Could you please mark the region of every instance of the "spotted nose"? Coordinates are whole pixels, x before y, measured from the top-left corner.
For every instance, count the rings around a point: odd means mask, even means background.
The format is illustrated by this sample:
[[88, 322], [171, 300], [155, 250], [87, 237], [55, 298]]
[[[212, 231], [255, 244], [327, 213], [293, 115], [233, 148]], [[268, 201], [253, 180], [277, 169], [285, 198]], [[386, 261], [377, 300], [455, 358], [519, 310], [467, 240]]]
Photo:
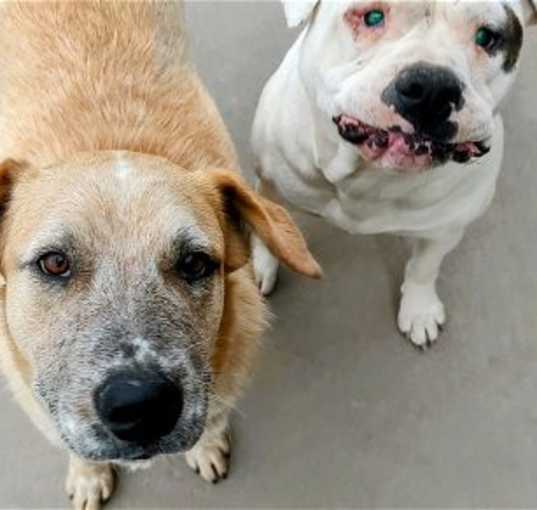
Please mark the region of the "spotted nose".
[[439, 141], [449, 141], [457, 134], [457, 125], [449, 120], [453, 111], [458, 111], [464, 106], [463, 91], [463, 84], [450, 69], [425, 63], [418, 63], [403, 69], [383, 93], [382, 98], [384, 102], [395, 109], [401, 116], [412, 124], [417, 131]]
[[97, 390], [94, 397], [97, 414], [103, 423], [113, 435], [122, 440], [142, 445], [153, 442], [170, 433], [174, 428], [181, 414], [183, 406], [182, 390], [158, 372], [133, 373], [123, 372], [110, 376]]

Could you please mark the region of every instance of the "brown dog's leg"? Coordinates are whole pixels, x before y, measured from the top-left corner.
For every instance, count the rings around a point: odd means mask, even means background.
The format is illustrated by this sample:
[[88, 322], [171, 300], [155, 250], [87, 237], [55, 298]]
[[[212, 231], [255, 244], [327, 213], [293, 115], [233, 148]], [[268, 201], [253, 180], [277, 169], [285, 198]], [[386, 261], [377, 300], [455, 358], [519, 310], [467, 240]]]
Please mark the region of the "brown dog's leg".
[[213, 483], [217, 483], [221, 480], [227, 478], [231, 448], [229, 433], [229, 410], [226, 409], [209, 418], [205, 431], [199, 440], [193, 448], [185, 454], [186, 461], [190, 468], [192, 469], [205, 480]]
[[115, 485], [115, 478], [114, 471], [111, 465], [106, 463], [92, 463], [81, 459], [73, 455], [70, 455], [68, 473], [66, 483], [66, 491], [73, 504], [74, 510], [100, 510], [103, 503], [107, 501], [112, 495]]

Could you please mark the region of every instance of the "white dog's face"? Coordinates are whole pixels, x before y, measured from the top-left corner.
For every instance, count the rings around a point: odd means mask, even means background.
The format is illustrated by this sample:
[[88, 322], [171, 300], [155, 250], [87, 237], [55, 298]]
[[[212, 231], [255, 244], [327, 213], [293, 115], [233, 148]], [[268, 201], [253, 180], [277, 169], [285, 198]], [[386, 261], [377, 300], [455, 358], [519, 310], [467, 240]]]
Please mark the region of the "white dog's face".
[[[311, 17], [311, 23], [307, 30], [301, 72], [308, 89], [322, 111], [333, 118], [340, 135], [358, 148], [361, 155], [375, 166], [408, 170], [423, 169], [452, 160], [462, 164], [483, 155], [489, 151], [496, 108], [514, 80], [523, 39], [524, 26], [531, 6], [514, 0], [490, 0], [416, 1], [398, 0], [382, 1], [356, 0], [351, 2], [322, 0]], [[302, 10], [306, 4], [289, 2], [286, 6], [287, 17], [302, 4]]]

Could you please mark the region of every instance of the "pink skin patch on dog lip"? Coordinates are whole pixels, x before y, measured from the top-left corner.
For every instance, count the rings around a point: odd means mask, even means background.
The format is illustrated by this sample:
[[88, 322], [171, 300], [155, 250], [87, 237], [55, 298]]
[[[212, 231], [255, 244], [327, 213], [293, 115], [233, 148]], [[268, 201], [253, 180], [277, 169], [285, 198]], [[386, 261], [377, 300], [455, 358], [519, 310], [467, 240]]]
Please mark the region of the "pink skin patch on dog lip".
[[346, 115], [340, 115], [333, 118], [341, 137], [358, 148], [363, 158], [367, 161], [375, 161], [382, 167], [405, 171], [423, 171], [439, 164], [444, 164], [450, 161], [465, 163], [485, 155], [491, 150], [484, 141], [457, 143], [447, 143], [435, 141], [423, 134], [403, 132], [399, 125], [387, 129], [377, 128], [367, 124], [354, 117]]

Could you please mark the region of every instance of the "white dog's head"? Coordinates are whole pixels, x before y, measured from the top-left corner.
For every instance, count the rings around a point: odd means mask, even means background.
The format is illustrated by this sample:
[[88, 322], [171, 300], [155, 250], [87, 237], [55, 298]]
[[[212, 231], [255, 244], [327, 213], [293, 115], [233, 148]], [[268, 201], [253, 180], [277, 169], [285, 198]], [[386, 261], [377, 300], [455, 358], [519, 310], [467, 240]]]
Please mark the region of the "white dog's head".
[[309, 94], [323, 113], [333, 118], [340, 135], [347, 141], [357, 146], [362, 156], [376, 166], [403, 169], [423, 169], [452, 160], [462, 164], [489, 151], [495, 110], [514, 80], [525, 27], [537, 21], [537, 11], [533, 0], [453, 0], [447, 1], [371, 0], [291, 0], [283, 1], [289, 26], [308, 21], [305, 32], [300, 71]]

